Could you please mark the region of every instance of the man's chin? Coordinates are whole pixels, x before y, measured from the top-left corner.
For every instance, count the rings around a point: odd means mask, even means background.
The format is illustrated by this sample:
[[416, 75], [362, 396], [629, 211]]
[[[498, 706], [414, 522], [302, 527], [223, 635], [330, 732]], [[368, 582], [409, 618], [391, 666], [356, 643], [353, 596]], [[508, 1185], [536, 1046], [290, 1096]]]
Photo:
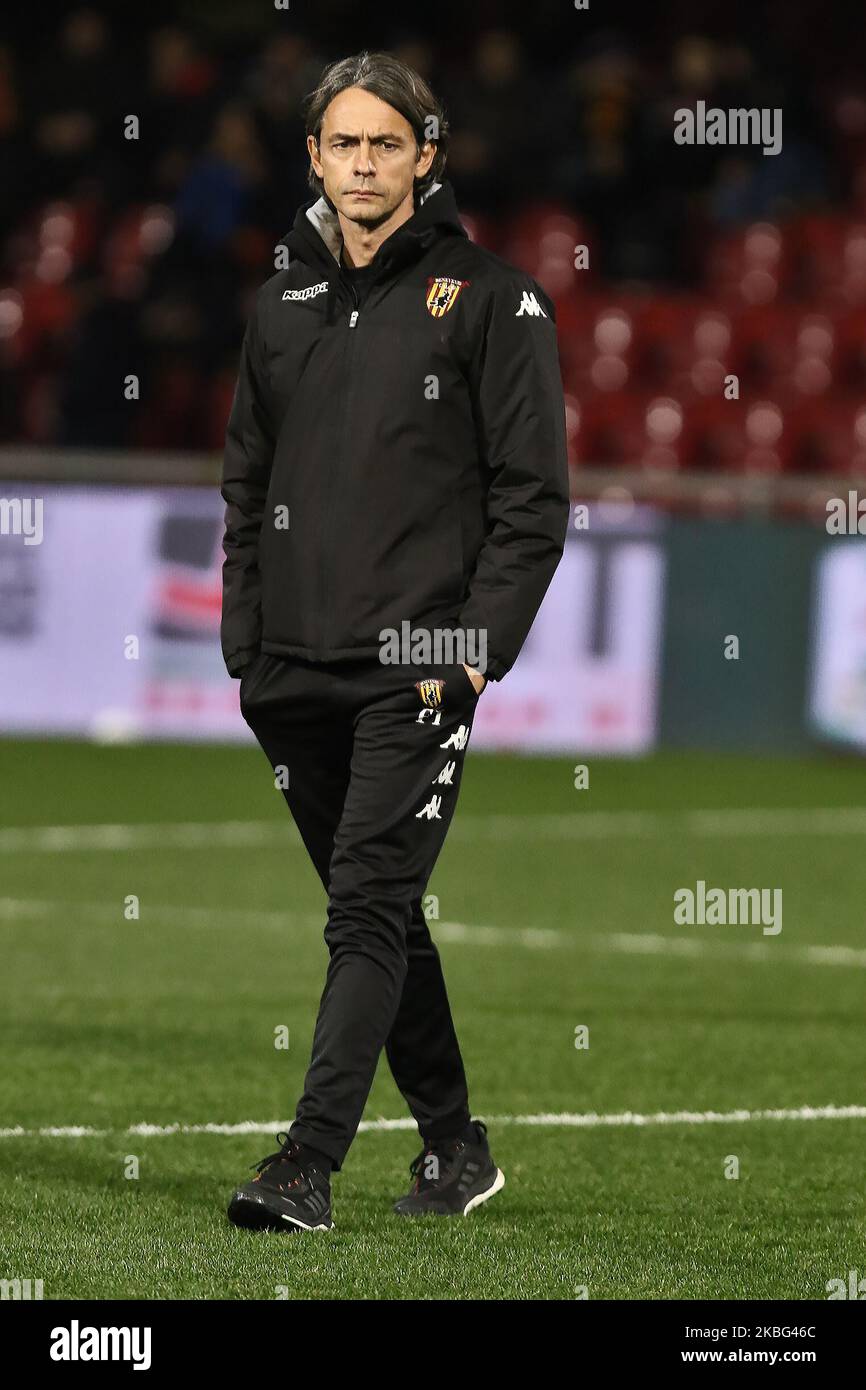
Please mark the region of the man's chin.
[[387, 195], [380, 192], [366, 197], [359, 197], [350, 190], [340, 195], [338, 205], [343, 214], [357, 220], [372, 218], [379, 219], [390, 214], [396, 204]]
[[347, 219], [365, 227], [374, 228], [387, 220], [393, 212], [393, 208], [386, 206], [381, 198], [362, 200], [347, 198], [341, 208], [342, 213]]

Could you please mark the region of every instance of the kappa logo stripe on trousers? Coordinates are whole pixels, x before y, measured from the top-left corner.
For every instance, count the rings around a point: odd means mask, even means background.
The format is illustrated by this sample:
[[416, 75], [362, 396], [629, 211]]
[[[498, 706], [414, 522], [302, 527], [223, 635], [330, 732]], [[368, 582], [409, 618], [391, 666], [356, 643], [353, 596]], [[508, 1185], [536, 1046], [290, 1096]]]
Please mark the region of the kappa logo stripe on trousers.
[[[274, 768], [287, 768], [286, 801], [328, 895], [326, 939], [330, 957], [303, 1094], [290, 1137], [329, 1155], [338, 1170], [355, 1135], [383, 1047], [396, 1082], [426, 1142], [460, 1132], [469, 1121], [467, 1086], [438, 954], [420, 904], [455, 809], [478, 694], [462, 664], [385, 666], [375, 659], [320, 663], [262, 653], [250, 664], [241, 681], [241, 711]], [[430, 678], [443, 681], [441, 706], [427, 708], [415, 683]]]

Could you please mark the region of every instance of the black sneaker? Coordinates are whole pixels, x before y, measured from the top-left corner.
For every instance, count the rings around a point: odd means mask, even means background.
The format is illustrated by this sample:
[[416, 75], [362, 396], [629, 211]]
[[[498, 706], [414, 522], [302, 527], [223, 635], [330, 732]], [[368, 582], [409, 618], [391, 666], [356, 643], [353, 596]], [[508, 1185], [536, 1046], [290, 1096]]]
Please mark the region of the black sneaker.
[[475, 1142], [462, 1139], [446, 1141], [431, 1141], [409, 1166], [414, 1181], [410, 1192], [395, 1203], [393, 1211], [406, 1216], [429, 1214], [446, 1215], [465, 1215], [500, 1191], [506, 1182], [504, 1176], [492, 1160], [486, 1136], [486, 1127], [481, 1121], [472, 1121], [470, 1127], [476, 1134]]
[[285, 1134], [279, 1133], [276, 1138], [283, 1143], [281, 1149], [255, 1165], [259, 1175], [234, 1191], [226, 1213], [233, 1224], [250, 1229], [324, 1231], [332, 1229], [329, 1176], [298, 1154], [298, 1145]]

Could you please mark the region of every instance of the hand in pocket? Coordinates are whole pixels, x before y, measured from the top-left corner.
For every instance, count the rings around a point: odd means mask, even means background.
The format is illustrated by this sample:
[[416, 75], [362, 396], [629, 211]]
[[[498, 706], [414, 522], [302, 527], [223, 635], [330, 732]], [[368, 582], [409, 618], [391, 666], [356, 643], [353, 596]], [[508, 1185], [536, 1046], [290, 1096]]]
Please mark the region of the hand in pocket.
[[463, 668], [467, 675], [476, 693], [480, 695], [486, 686], [487, 682], [487, 678], [473, 668], [469, 667], [466, 663], [463, 663]]

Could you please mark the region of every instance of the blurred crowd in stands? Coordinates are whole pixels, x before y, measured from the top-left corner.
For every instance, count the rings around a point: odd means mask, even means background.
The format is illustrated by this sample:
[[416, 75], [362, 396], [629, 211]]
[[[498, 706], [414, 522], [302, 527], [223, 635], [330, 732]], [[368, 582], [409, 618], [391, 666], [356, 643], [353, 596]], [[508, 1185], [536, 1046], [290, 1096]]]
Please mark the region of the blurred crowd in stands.
[[[0, 443], [193, 450], [220, 449], [245, 318], [255, 289], [272, 272], [274, 247], [309, 192], [301, 104], [326, 63], [363, 47], [388, 48], [420, 70], [445, 102], [453, 132], [448, 168], [470, 235], [534, 274], [556, 299], [573, 465], [639, 463], [658, 468], [851, 469], [866, 452], [866, 171], [866, 80], [860, 36], [833, 25], [818, 4], [756, 5], [768, 28], [742, 37], [700, 26], [701, 5], [654, 4], [641, 31], [542, 0], [516, 29], [502, 24], [502, 6], [444, 7], [407, 28], [409, 10], [385, 6], [368, 25], [341, 0], [312, 9], [262, 10], [252, 25], [240, 3], [147, 8], [72, 7], [55, 27], [19, 21], [0, 49]], [[698, 101], [720, 108], [782, 108], [784, 146], [776, 157], [752, 147], [676, 145], [673, 112]], [[740, 400], [724, 399], [729, 374], [739, 375]], [[132, 374], [140, 380], [140, 398], [129, 399], [123, 383]], [[588, 268], [574, 269], [574, 247], [588, 247]], [[123, 138], [129, 116], [138, 118], [138, 139]]]

